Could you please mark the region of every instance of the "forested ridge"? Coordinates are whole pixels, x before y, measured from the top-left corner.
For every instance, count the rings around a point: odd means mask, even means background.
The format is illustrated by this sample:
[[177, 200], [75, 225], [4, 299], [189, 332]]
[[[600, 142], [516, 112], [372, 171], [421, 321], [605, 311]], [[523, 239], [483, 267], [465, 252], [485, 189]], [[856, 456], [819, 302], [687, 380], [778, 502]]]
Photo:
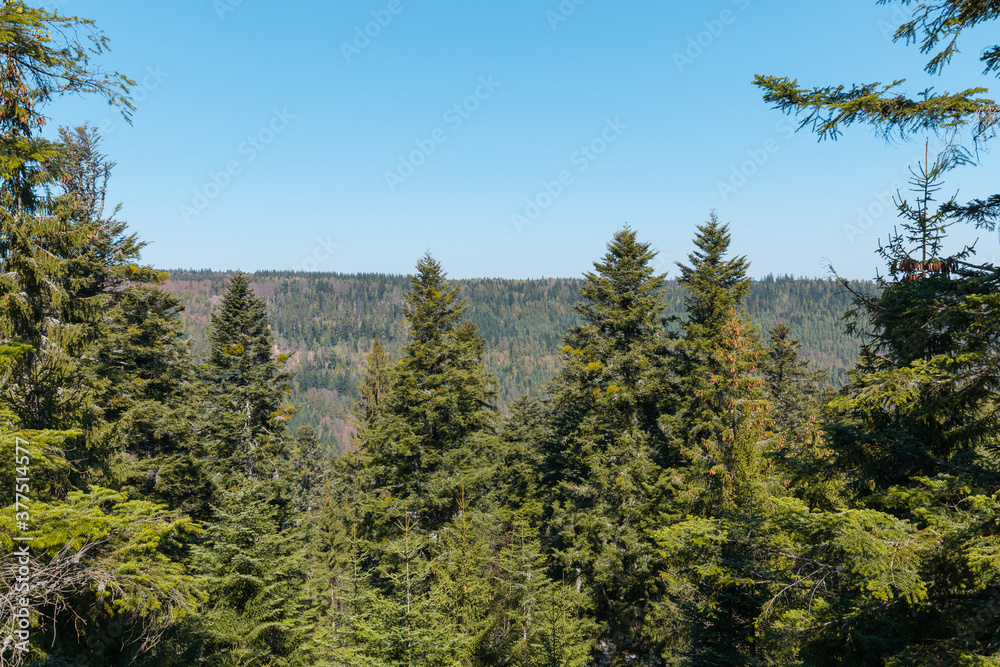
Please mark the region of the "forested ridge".
[[[266, 303], [279, 350], [290, 355], [289, 368], [294, 372], [291, 403], [299, 407], [292, 424], [310, 424], [331, 453], [348, 448], [351, 428], [348, 416], [357, 395], [356, 386], [371, 340], [377, 336], [391, 354], [397, 355], [406, 341], [403, 295], [408, 285], [407, 276], [319, 274], [260, 271], [252, 276], [251, 286]], [[580, 279], [507, 280], [503, 279], [454, 280], [468, 304], [467, 317], [476, 324], [485, 341], [484, 364], [497, 378], [499, 406], [503, 410], [523, 395], [542, 392], [559, 367], [559, 352], [565, 332], [579, 322], [574, 306], [579, 297]], [[851, 292], [838, 281], [769, 276], [753, 282], [745, 305], [756, 326], [766, 331], [780, 322], [790, 327], [791, 334], [802, 343], [802, 358], [829, 373], [831, 383], [841, 385], [857, 358], [860, 339], [847, 333], [843, 316], [852, 302]], [[172, 270], [163, 288], [185, 304], [181, 316], [194, 353], [201, 356], [207, 349], [210, 317], [221, 301], [227, 274], [221, 272]], [[664, 315], [675, 319], [667, 326], [676, 329], [684, 310], [684, 289], [674, 280], [667, 281], [663, 288]], [[852, 281], [851, 289], [875, 293], [877, 288], [873, 282]]]
[[[97, 96], [128, 116], [130, 79], [98, 68], [105, 40], [93, 23], [14, 0], [0, 5], [0, 482], [6, 496], [0, 509], [0, 665], [302, 667], [785, 665], [1000, 665], [1000, 267], [979, 260], [974, 249], [942, 250], [955, 224], [996, 232], [1000, 198], [938, 200], [947, 176], [993, 136], [1000, 114], [980, 89], [908, 99], [893, 85], [805, 88], [789, 78], [757, 77], [766, 101], [802, 119], [801, 128], [831, 138], [854, 122], [903, 135], [971, 129], [970, 141], [914, 168], [910, 190], [897, 201], [898, 227], [878, 247], [882, 269], [873, 283], [749, 279], [751, 259], [732, 246], [731, 225], [712, 212], [692, 229], [694, 249], [666, 278], [640, 228], [619, 227], [580, 280], [453, 282], [431, 252], [417, 259], [409, 277], [171, 274], [141, 263], [142, 242], [104, 199], [114, 167], [93, 127], [63, 128], [44, 138], [44, 105], [65, 92]], [[934, 52], [931, 72], [948, 63], [959, 32], [1000, 16], [998, 2], [905, 4], [915, 13], [896, 35]], [[849, 293], [842, 323], [861, 346], [842, 387], [809, 361], [800, 336], [816, 348], [839, 314], [806, 307]], [[350, 450], [330, 457], [316, 431], [298, 403], [325, 382], [350, 404]], [[1000, 46], [989, 46], [980, 55], [988, 73], [1000, 73]]]

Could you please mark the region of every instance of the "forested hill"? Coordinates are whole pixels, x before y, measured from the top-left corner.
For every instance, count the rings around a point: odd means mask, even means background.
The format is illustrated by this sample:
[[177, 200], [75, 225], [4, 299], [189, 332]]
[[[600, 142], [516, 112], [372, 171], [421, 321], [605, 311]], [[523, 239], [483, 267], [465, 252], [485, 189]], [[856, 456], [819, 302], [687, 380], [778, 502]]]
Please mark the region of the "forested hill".
[[[294, 352], [290, 363], [295, 372], [292, 400], [302, 408], [293, 421], [315, 425], [330, 450], [341, 449], [350, 433], [346, 417], [355, 397], [357, 376], [373, 337], [381, 337], [391, 357], [398, 355], [405, 341], [403, 292], [410, 286], [406, 275], [260, 272], [253, 276], [253, 288], [267, 303], [281, 352]], [[478, 279], [456, 281], [469, 305], [467, 316], [477, 324], [486, 341], [485, 365], [497, 377], [503, 406], [525, 393], [538, 393], [556, 371], [563, 334], [578, 322], [574, 307], [581, 281], [577, 279], [550, 279], [528, 280]], [[850, 305], [851, 295], [836, 281], [769, 277], [754, 283], [745, 306], [764, 336], [777, 322], [784, 322], [803, 345], [803, 357], [818, 367], [829, 368], [833, 382], [841, 382], [857, 356], [857, 341], [844, 333], [841, 317]], [[183, 320], [197, 355], [207, 351], [207, 329], [211, 315], [222, 300], [227, 274], [222, 272], [172, 270], [165, 288], [185, 302]], [[684, 293], [674, 280], [667, 282], [664, 292], [668, 315], [682, 316]], [[858, 283], [857, 288], [873, 291], [872, 283]]]

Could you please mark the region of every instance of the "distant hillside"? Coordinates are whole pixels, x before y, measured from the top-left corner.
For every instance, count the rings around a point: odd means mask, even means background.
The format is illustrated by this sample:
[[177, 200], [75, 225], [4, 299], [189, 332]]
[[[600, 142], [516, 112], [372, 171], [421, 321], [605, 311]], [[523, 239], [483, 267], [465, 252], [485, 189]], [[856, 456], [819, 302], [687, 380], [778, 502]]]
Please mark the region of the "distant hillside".
[[[404, 342], [403, 292], [409, 285], [408, 277], [377, 274], [346, 275], [318, 273], [258, 272], [252, 282], [257, 293], [267, 301], [281, 352], [295, 352], [290, 361], [295, 372], [292, 400], [302, 407], [293, 424], [315, 424], [330, 451], [340, 451], [349, 439], [350, 429], [347, 415], [354, 400], [357, 375], [373, 336], [381, 337], [391, 355], [398, 355]], [[500, 279], [456, 280], [469, 304], [468, 317], [477, 324], [486, 341], [486, 364], [498, 380], [503, 406], [525, 393], [539, 393], [558, 368], [558, 350], [564, 332], [578, 322], [573, 306], [578, 300], [579, 279], [506, 280]], [[832, 381], [841, 382], [857, 356], [857, 341], [844, 334], [841, 317], [850, 305], [850, 295], [834, 281], [770, 277], [754, 283], [746, 307], [763, 334], [781, 320], [804, 345], [805, 357], [816, 365], [830, 369]], [[208, 271], [172, 271], [165, 288], [185, 302], [184, 322], [196, 353], [207, 352], [207, 325], [221, 298], [227, 274]], [[663, 293], [669, 315], [682, 315], [684, 291], [672, 280]], [[872, 290], [870, 283], [858, 286]]]

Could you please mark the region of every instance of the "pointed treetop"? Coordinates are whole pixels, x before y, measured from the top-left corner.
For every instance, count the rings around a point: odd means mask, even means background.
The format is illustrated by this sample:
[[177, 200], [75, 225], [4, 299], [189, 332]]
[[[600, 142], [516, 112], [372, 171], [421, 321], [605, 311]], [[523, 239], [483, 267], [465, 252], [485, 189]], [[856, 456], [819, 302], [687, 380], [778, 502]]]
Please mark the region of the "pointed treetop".
[[428, 252], [416, 263], [417, 273], [410, 276], [411, 287], [404, 297], [409, 308], [405, 315], [410, 327], [411, 336], [418, 342], [427, 342], [455, 327], [466, 310], [466, 306], [460, 296], [460, 290], [451, 286], [446, 279], [440, 263]]
[[587, 273], [579, 294], [587, 301], [577, 304], [576, 309], [587, 323], [597, 327], [604, 335], [619, 336], [624, 343], [634, 341], [638, 335], [650, 333], [660, 327], [660, 315], [664, 308], [660, 292], [665, 282], [665, 274], [656, 274], [650, 263], [657, 255], [649, 243], [638, 242], [636, 233], [627, 226], [616, 232], [602, 261], [594, 263], [595, 271]]
[[689, 326], [706, 327], [709, 334], [718, 334], [733, 311], [737, 310], [750, 288], [751, 281], [746, 274], [750, 265], [745, 256], [726, 259], [730, 243], [729, 226], [720, 222], [713, 210], [707, 223], [699, 226], [695, 239], [696, 250], [689, 255], [690, 267], [677, 262], [681, 272], [679, 282], [689, 293], [685, 300], [689, 316]]

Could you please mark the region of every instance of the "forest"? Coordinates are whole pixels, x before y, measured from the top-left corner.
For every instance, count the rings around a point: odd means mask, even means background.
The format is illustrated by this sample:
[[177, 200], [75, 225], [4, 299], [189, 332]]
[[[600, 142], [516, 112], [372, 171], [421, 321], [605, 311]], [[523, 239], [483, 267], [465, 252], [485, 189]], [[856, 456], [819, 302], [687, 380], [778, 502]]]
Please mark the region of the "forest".
[[[290, 403], [297, 408], [288, 426], [311, 425], [328, 454], [342, 453], [351, 447], [352, 407], [358, 397], [357, 387], [373, 337], [394, 357], [399, 356], [408, 336], [402, 316], [409, 278], [401, 276], [273, 272], [258, 272], [251, 277], [251, 289], [265, 301], [277, 348], [290, 355], [287, 366], [292, 373]], [[477, 279], [454, 281], [468, 305], [466, 314], [484, 338], [483, 364], [497, 379], [497, 406], [503, 414], [520, 396], [540, 391], [557, 373], [562, 336], [580, 321], [574, 309], [581, 283], [578, 279], [513, 280]], [[789, 326], [792, 336], [802, 344], [801, 358], [827, 371], [831, 384], [842, 385], [857, 359], [859, 338], [846, 332], [841, 318], [851, 305], [851, 292], [837, 281], [768, 276], [752, 283], [744, 304], [755, 325], [765, 332], [781, 322]], [[207, 271], [171, 271], [162, 288], [182, 301], [181, 321], [195, 357], [204, 357], [208, 352], [210, 319], [221, 304], [228, 273]], [[679, 331], [684, 311], [684, 290], [674, 279], [664, 282], [662, 298], [668, 331]], [[852, 290], [878, 291], [877, 285], [871, 281], [848, 283]]]
[[[443, 265], [427, 252], [409, 277], [169, 272], [141, 263], [142, 241], [104, 200], [114, 167], [93, 127], [59, 128], [57, 138], [44, 138], [46, 104], [65, 93], [97, 97], [129, 115], [132, 80], [97, 66], [106, 39], [93, 22], [11, 0], [0, 6], [0, 483], [5, 492], [0, 514], [0, 666], [340, 666], [969, 665], [1000, 665], [1000, 267], [979, 261], [972, 246], [945, 253], [949, 230], [958, 224], [996, 232], [1000, 195], [969, 201], [936, 199], [949, 174], [996, 134], [997, 106], [980, 89], [907, 98], [893, 85], [803, 88], [793, 79], [758, 75], [764, 102], [799, 119], [800, 129], [831, 139], [854, 123], [904, 137], [969, 129], [972, 138], [912, 170], [912, 191], [899, 199], [897, 227], [877, 251], [884, 268], [869, 282], [749, 278], [750, 259], [732, 246], [731, 226], [712, 212], [694, 229], [694, 250], [666, 277], [641, 229], [622, 225], [579, 279], [449, 281]], [[914, 15], [895, 35], [931, 54], [930, 71], [948, 65], [959, 32], [1000, 19], [1000, 1], [958, 1], [907, 5]], [[1000, 75], [1000, 46], [989, 46], [979, 58], [986, 72]]]

